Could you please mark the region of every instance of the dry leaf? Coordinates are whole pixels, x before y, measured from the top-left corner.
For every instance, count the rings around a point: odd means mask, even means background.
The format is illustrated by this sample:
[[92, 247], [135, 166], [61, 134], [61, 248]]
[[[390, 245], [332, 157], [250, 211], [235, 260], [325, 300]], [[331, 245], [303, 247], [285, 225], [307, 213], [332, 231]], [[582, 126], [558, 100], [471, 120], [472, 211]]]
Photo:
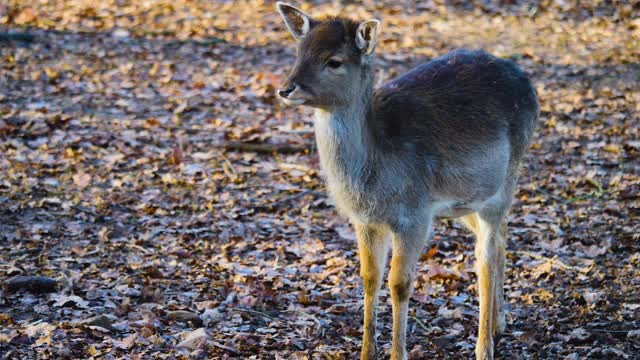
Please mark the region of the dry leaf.
[[134, 344], [137, 336], [138, 335], [134, 333], [118, 341], [114, 341], [114, 346], [121, 349], [125, 350], [130, 349]]
[[84, 188], [90, 185], [91, 183], [92, 176], [89, 174], [81, 171], [81, 172], [76, 173], [73, 178], [75, 184], [81, 188]]

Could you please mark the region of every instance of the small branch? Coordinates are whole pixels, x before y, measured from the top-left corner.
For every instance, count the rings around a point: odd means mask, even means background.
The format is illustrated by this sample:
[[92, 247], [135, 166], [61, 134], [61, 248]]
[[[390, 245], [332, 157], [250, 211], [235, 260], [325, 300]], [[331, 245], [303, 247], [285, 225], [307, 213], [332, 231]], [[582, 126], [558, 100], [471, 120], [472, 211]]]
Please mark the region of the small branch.
[[315, 316], [308, 314], [301, 310], [286, 310], [282, 312], [294, 313], [298, 313], [297, 314], [305, 317], [315, 322], [317, 327], [316, 331], [317, 335], [322, 336], [324, 335], [324, 328], [322, 324]]
[[238, 178], [237, 173], [235, 169], [229, 160], [225, 158], [224, 161], [222, 168], [223, 166], [223, 171], [232, 182], [236, 180]]
[[35, 35], [32, 34], [27, 32], [0, 32], [0, 42], [12, 42], [10, 41], [29, 43], [33, 42], [35, 39]]
[[315, 170], [307, 166], [299, 164], [283, 163], [279, 163], [278, 165], [280, 169], [288, 171], [289, 170], [296, 170], [306, 172], [310, 172]]
[[29, 276], [19, 275], [11, 278], [4, 282], [5, 290], [9, 293], [13, 293], [23, 289], [33, 293], [42, 293], [55, 292], [57, 291], [58, 281], [49, 277], [39, 276]]
[[344, 340], [352, 343], [356, 345], [360, 345], [362, 343], [353, 338], [348, 336], [342, 336], [342, 340], [343, 338]]
[[236, 355], [239, 355], [240, 353], [239, 351], [231, 347], [223, 345], [213, 340], [209, 340], [208, 343], [214, 346], [219, 348], [230, 352]]
[[427, 327], [424, 323], [415, 316], [412, 316], [411, 319], [412, 319], [424, 330], [428, 333], [432, 330], [431, 329]]
[[625, 334], [631, 331], [634, 331], [634, 329], [628, 330], [616, 330], [600, 329], [596, 329], [592, 328], [587, 330], [596, 332], [615, 333], [625, 333]]
[[[225, 43], [226, 41], [225, 39], [217, 37], [205, 37], [207, 38], [197, 39], [175, 40], [171, 40], [167, 42], [167, 45], [176, 45], [180, 46], [186, 44], [192, 44], [202, 46], [209, 46], [214, 45], [220, 43]], [[165, 36], [172, 36], [176, 34], [164, 32], [145, 32], [140, 35], [147, 36], [158, 36], [156, 35]]]
[[137, 250], [146, 254], [150, 254], [151, 252], [151, 251], [144, 248], [138, 245], [134, 244], [127, 244], [126, 246], [129, 248]]
[[261, 204], [253, 207], [254, 209], [259, 210], [264, 210], [277, 209], [281, 207], [306, 195], [310, 194], [316, 197], [321, 197], [325, 195], [321, 192], [310, 190], [306, 190], [269, 204]]
[[217, 146], [226, 150], [235, 151], [242, 151], [262, 153], [298, 153], [306, 151], [309, 148], [306, 146], [298, 146], [287, 144], [277, 144], [255, 143], [248, 143], [233, 141], [229, 141]]
[[70, 207], [78, 211], [83, 212], [87, 214], [95, 217], [99, 217], [100, 215], [95, 212], [95, 211], [88, 207], [79, 205], [73, 205]]
[[558, 259], [554, 256], [553, 258], [546, 257], [532, 252], [526, 251], [515, 251], [515, 253], [521, 255], [525, 255], [535, 259], [548, 261], [560, 268], [567, 270], [576, 271], [587, 274], [591, 270], [592, 266], [586, 267], [581, 267], [568, 265]]
[[262, 316], [267, 318], [272, 321], [279, 321], [279, 320], [271, 316], [266, 313], [260, 311], [244, 308], [235, 308], [233, 309], [242, 312], [244, 312], [261, 315]]
[[321, 322], [314, 316], [306, 313], [300, 310], [298, 310], [297, 313], [305, 317], [314, 321], [318, 327], [318, 333], [320, 333], [323, 326]]

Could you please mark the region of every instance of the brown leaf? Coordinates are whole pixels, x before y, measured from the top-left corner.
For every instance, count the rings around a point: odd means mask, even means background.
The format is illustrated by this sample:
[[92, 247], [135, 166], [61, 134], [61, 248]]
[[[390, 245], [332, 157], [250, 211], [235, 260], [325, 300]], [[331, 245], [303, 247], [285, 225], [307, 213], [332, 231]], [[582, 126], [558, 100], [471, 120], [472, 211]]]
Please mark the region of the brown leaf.
[[182, 163], [183, 161], [183, 154], [182, 150], [180, 146], [175, 146], [177, 147], [174, 147], [170, 157], [169, 160], [169, 164], [174, 165], [178, 165]]
[[438, 309], [438, 314], [446, 319], [460, 319], [462, 318], [462, 314], [459, 308], [452, 309], [448, 309], [445, 304]]
[[16, 24], [24, 25], [32, 22], [36, 20], [36, 16], [34, 11], [32, 8], [28, 7], [21, 11], [15, 19]]
[[39, 338], [43, 336], [49, 336], [56, 328], [56, 326], [45, 322], [41, 322], [36, 324], [30, 325], [24, 330], [25, 334], [31, 337]]
[[532, 278], [537, 279], [544, 275], [552, 274], [553, 272], [553, 263], [550, 261], [545, 261], [532, 270]]
[[464, 275], [459, 272], [455, 270], [445, 268], [437, 264], [434, 263], [429, 265], [429, 269], [426, 277], [429, 279], [453, 280], [460, 280], [464, 278]]
[[213, 340], [206, 330], [205, 328], [200, 328], [193, 331], [189, 332], [184, 340], [177, 345], [178, 348], [183, 348], [191, 350], [195, 350], [202, 347], [206, 346], [209, 341]]
[[128, 336], [121, 340], [117, 341], [114, 342], [114, 346], [121, 349], [126, 350], [130, 348], [134, 345], [137, 335], [138, 334], [134, 333], [129, 336]]
[[91, 184], [92, 176], [89, 174], [82, 171], [80, 171], [73, 176], [74, 183], [81, 188], [85, 188]]
[[421, 344], [420, 346], [419, 344], [414, 346], [411, 350], [408, 355], [409, 360], [419, 360], [423, 359], [428, 356], [427, 355]]
[[420, 259], [423, 261], [424, 261], [428, 260], [432, 258], [436, 255], [438, 250], [437, 245], [432, 247], [427, 251], [427, 252], [422, 255]]

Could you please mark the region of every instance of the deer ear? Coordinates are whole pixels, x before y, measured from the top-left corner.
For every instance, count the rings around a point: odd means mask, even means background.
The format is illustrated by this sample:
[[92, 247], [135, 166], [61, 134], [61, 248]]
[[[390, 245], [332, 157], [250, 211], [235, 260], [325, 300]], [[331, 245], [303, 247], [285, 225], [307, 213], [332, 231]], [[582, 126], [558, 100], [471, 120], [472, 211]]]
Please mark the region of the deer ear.
[[359, 26], [356, 32], [356, 44], [359, 49], [366, 55], [371, 54], [374, 50], [378, 40], [378, 36], [380, 32], [381, 25], [379, 20], [374, 19], [362, 22]]
[[278, 11], [281, 15], [286, 25], [290, 32], [297, 41], [304, 37], [315, 24], [315, 21], [308, 15], [295, 7], [282, 2], [277, 2], [276, 5]]

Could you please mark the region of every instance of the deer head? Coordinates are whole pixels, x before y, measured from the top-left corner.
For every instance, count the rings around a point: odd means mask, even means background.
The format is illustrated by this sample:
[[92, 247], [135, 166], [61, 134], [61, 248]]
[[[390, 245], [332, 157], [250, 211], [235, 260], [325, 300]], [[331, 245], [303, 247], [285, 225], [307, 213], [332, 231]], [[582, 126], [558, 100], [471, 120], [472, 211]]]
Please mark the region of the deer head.
[[365, 93], [371, 89], [373, 76], [370, 66], [380, 30], [380, 22], [376, 20], [367, 20], [359, 24], [347, 19], [332, 18], [317, 20], [293, 6], [278, 1], [277, 8], [290, 32], [297, 41], [297, 57], [294, 67], [287, 78], [280, 86], [278, 94], [286, 104], [305, 105], [318, 108], [330, 108], [344, 106], [356, 99], [371, 95]]

